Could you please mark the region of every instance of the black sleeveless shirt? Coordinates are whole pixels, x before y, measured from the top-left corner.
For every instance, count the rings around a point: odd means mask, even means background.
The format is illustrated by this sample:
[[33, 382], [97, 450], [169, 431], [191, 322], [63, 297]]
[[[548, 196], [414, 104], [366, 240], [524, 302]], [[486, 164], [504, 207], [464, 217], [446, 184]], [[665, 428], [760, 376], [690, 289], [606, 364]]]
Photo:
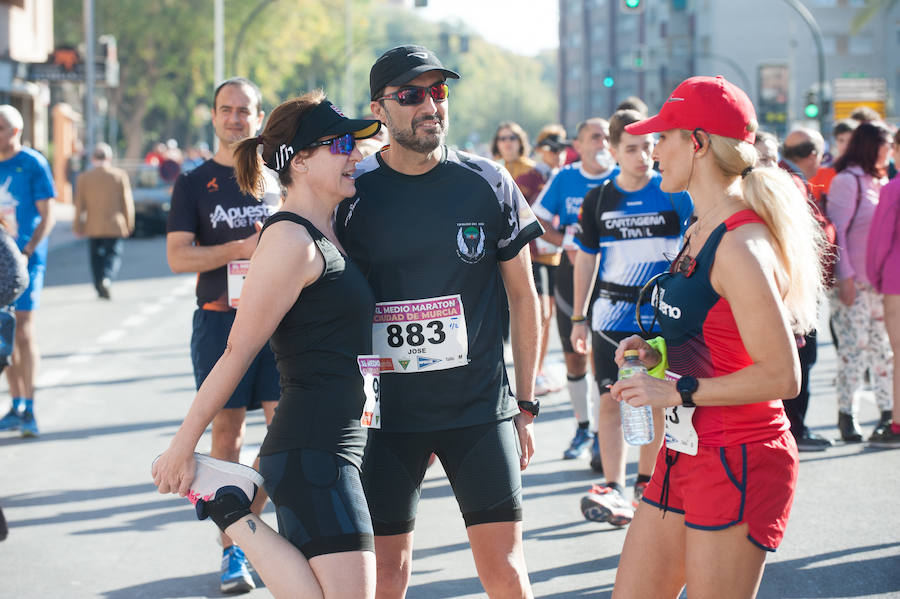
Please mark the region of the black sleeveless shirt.
[[313, 448], [333, 452], [360, 467], [366, 436], [359, 422], [365, 400], [357, 356], [372, 353], [371, 325], [374, 311], [374, 298], [366, 280], [356, 265], [341, 253], [333, 243], [306, 219], [289, 212], [278, 212], [267, 219], [262, 232], [275, 222], [290, 221], [306, 228], [324, 259], [325, 267], [317, 280], [302, 290], [296, 302], [285, 315], [269, 341], [280, 375], [281, 397], [260, 452], [267, 455], [298, 448]]

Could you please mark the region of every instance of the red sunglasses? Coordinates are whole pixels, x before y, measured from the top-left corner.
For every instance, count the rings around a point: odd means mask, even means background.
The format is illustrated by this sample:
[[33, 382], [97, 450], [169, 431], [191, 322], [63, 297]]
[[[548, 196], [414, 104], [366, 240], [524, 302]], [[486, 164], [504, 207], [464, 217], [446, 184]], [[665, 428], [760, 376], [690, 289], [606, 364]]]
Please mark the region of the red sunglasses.
[[403, 88], [390, 94], [386, 94], [376, 100], [392, 99], [396, 100], [401, 106], [406, 106], [419, 105], [423, 103], [428, 95], [436, 102], [444, 102], [449, 96], [449, 87], [445, 80], [434, 84], [428, 87], [411, 86]]

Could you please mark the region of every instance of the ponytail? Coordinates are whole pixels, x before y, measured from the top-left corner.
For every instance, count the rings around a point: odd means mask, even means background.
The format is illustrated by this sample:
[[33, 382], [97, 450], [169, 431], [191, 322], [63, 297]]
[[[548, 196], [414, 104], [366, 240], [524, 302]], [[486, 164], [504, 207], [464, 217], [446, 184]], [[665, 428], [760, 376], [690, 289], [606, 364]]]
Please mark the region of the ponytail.
[[[788, 288], [784, 301], [795, 333], [804, 334], [814, 329], [817, 322], [818, 299], [823, 290], [823, 278], [820, 256], [827, 246], [824, 233], [814, 217], [809, 202], [794, 183], [789, 174], [777, 167], [756, 167], [742, 177], [742, 192], [744, 201], [764, 221], [772, 236], [783, 274], [787, 278]], [[755, 163], [757, 155], [753, 145], [736, 139], [710, 135], [711, 148], [717, 164], [726, 175], [739, 176]]]
[[233, 151], [235, 173], [238, 186], [243, 193], [256, 197], [261, 197], [265, 190], [265, 184], [262, 175], [262, 160], [258, 152], [258, 146], [263, 143], [262, 137], [251, 137], [239, 142]]

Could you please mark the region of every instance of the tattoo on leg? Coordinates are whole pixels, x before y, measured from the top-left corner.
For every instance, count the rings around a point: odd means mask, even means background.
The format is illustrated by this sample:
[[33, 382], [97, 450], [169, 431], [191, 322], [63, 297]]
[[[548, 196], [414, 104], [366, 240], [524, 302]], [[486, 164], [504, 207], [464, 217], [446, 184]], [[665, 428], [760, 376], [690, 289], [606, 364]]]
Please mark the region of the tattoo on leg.
[[254, 521], [251, 519], [247, 521], [249, 527], [251, 531], [255, 533], [256, 529], [256, 525]]

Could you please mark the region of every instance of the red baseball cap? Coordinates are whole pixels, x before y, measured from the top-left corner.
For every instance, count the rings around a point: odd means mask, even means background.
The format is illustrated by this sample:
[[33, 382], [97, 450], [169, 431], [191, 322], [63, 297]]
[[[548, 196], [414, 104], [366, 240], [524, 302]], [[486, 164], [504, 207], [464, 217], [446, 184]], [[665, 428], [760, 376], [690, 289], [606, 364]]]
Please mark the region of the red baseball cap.
[[626, 126], [624, 131], [634, 135], [642, 135], [676, 129], [693, 130], [699, 128], [708, 133], [754, 143], [757, 124], [755, 110], [751, 101], [745, 92], [722, 77], [696, 76], [685, 80], [670, 95], [657, 115]]

